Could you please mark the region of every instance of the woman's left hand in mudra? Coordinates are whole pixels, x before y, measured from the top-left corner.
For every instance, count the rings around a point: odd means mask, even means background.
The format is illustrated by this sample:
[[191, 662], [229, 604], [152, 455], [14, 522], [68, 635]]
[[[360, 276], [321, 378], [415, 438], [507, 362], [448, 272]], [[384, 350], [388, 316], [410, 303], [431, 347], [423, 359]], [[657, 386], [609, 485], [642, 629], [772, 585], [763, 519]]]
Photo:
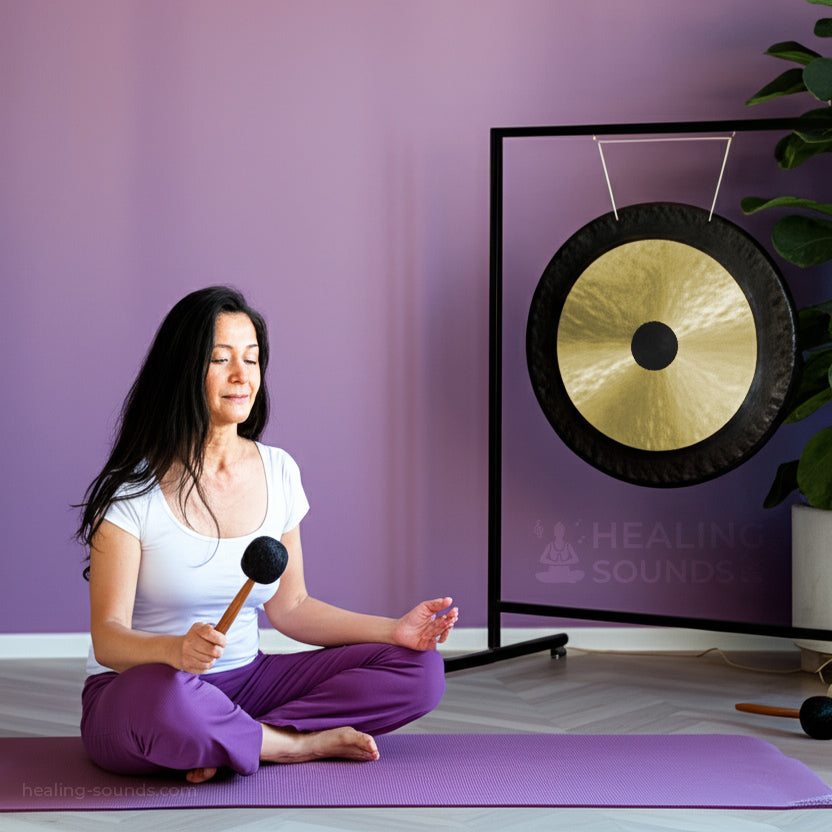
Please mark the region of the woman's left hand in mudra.
[[451, 596], [423, 602], [397, 621], [393, 634], [394, 642], [402, 646], [421, 651], [436, 649], [437, 644], [444, 643], [458, 618], [458, 607], [449, 608], [453, 602]]

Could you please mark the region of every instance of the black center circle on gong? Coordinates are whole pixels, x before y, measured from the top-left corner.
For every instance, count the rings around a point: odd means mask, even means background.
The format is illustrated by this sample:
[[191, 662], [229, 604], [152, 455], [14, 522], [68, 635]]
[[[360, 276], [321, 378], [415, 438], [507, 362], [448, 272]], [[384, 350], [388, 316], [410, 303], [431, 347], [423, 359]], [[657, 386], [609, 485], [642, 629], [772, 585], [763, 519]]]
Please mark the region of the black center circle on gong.
[[634, 333], [631, 343], [631, 349], [634, 360], [644, 369], [656, 371], [664, 369], [672, 363], [678, 353], [678, 340], [672, 329], [664, 323], [657, 321], [652, 321], [642, 324]]

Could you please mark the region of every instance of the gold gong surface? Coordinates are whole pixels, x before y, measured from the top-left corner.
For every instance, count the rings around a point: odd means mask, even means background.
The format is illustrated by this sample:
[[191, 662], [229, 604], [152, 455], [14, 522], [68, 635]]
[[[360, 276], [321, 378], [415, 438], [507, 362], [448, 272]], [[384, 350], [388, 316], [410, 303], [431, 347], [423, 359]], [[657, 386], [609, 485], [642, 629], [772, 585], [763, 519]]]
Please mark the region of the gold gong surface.
[[[703, 251], [687, 244], [661, 239], [644, 239], [619, 245], [596, 259], [576, 280], [563, 303], [557, 337], [557, 361], [567, 394], [581, 415], [600, 432], [624, 445], [648, 451], [671, 451], [702, 442], [725, 425], [743, 404], [754, 377], [757, 358], [757, 341], [754, 317], [742, 289], [722, 265]], [[667, 325], [677, 337], [678, 351], [670, 364], [659, 370], [646, 369], [637, 363], [632, 352], [632, 337], [642, 324], [655, 321]]]

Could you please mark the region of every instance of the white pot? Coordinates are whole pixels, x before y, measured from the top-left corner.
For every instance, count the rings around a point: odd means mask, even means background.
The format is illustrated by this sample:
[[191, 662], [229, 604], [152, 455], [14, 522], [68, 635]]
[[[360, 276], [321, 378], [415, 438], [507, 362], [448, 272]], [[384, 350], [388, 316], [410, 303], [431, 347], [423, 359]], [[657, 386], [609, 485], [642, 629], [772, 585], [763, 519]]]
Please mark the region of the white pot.
[[[832, 629], [832, 511], [797, 504], [792, 506], [792, 622], [795, 627]], [[794, 643], [801, 648], [825, 654], [832, 654], [832, 642], [809, 640], [801, 640]]]

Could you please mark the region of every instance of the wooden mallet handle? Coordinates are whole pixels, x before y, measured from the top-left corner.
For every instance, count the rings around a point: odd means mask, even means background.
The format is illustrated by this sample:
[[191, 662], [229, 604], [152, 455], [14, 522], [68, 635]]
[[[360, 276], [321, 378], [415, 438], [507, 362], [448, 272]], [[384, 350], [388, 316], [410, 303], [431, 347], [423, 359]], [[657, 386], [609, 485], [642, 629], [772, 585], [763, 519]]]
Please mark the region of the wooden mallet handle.
[[756, 714], [790, 718], [800, 718], [800, 712], [798, 709], [769, 706], [747, 703], [739, 703], [735, 705], [736, 710]]
[[215, 628], [219, 632], [225, 634], [241, 609], [247, 597], [256, 582], [250, 578], [248, 578], [228, 607]]

